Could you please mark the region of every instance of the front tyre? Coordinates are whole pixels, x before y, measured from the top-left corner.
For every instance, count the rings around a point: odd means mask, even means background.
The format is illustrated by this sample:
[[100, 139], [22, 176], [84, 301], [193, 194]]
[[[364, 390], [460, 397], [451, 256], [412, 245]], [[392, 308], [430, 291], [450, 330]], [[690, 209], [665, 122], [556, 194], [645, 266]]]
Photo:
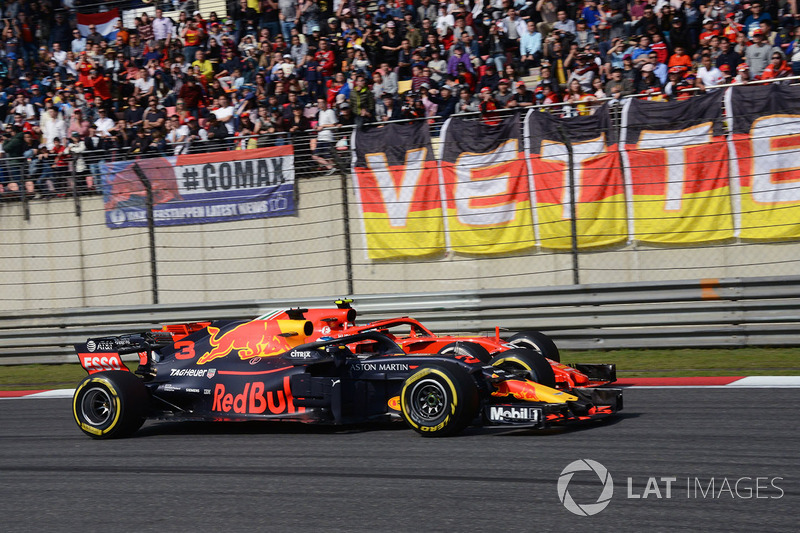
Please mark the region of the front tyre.
[[98, 439], [115, 438], [129, 436], [136, 432], [144, 422], [149, 402], [148, 392], [141, 379], [127, 371], [108, 371], [90, 375], [79, 384], [73, 396], [73, 415], [80, 429], [90, 437]]
[[526, 348], [514, 348], [496, 355], [490, 362], [491, 365], [512, 372], [525, 371], [525, 377], [535, 382], [554, 389], [556, 385], [555, 375], [551, 365], [543, 355]]
[[509, 338], [508, 342], [513, 345], [520, 348], [527, 348], [539, 353], [545, 357], [556, 362], [560, 362], [560, 353], [555, 343], [546, 335], [538, 331], [530, 330], [518, 333]]
[[452, 355], [457, 356], [462, 355], [478, 359], [481, 363], [488, 364], [491, 357], [488, 351], [481, 344], [465, 341], [457, 341], [444, 346], [438, 353], [442, 355]]
[[438, 437], [451, 436], [460, 432], [474, 420], [479, 406], [479, 401], [477, 385], [467, 371], [458, 365], [427, 365], [405, 380], [401, 395], [401, 413], [408, 425], [422, 436], [429, 437]]

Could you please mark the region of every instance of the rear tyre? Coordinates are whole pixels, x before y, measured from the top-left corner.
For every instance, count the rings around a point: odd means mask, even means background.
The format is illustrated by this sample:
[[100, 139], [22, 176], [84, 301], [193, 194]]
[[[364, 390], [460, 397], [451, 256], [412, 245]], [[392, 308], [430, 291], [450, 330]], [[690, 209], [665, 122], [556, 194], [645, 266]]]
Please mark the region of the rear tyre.
[[484, 347], [479, 344], [471, 342], [462, 342], [458, 341], [445, 345], [438, 353], [442, 355], [466, 355], [477, 359], [487, 365], [491, 358], [490, 354]]
[[454, 364], [428, 365], [406, 379], [401, 394], [401, 413], [407, 424], [419, 434], [426, 437], [442, 437], [455, 435], [468, 426], [475, 418], [479, 405], [479, 399], [477, 385], [466, 370]]
[[554, 372], [550, 364], [544, 356], [527, 348], [514, 348], [497, 355], [491, 359], [490, 364], [505, 370], [514, 371], [525, 370], [527, 378], [548, 387], [555, 388], [556, 381]]
[[73, 415], [80, 429], [90, 437], [98, 439], [118, 438], [133, 435], [144, 423], [149, 401], [149, 395], [141, 379], [127, 371], [108, 371], [90, 375], [79, 384], [73, 397]]
[[532, 330], [518, 333], [512, 336], [508, 342], [513, 345], [522, 348], [527, 348], [539, 353], [545, 357], [554, 361], [560, 362], [560, 353], [555, 343], [546, 335], [538, 331]]

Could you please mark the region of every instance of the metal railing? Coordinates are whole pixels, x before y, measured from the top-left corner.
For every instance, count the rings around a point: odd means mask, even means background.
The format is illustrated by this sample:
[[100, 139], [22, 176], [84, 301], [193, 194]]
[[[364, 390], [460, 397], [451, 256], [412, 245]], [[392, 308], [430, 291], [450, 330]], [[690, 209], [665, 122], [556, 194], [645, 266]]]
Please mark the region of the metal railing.
[[[501, 326], [504, 333], [535, 328], [549, 334], [562, 349], [668, 348], [800, 345], [800, 276], [787, 277], [740, 278], [644, 283], [565, 286], [523, 289], [446, 292], [418, 294], [384, 294], [359, 296], [354, 305], [359, 312], [358, 323], [396, 316], [412, 316], [421, 320], [436, 333], [493, 334], [495, 326]], [[166, 324], [206, 320], [253, 318], [273, 309], [296, 307], [333, 307], [331, 300], [320, 298], [296, 300], [260, 300], [171, 305], [121, 306], [0, 313], [0, 364], [58, 363], [77, 362], [71, 345], [92, 336], [115, 335], [145, 330]]]

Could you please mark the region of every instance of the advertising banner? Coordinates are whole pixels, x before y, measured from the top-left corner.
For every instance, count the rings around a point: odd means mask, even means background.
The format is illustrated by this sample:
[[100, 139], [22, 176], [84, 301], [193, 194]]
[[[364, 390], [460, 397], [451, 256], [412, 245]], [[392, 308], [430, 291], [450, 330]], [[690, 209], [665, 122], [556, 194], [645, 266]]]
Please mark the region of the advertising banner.
[[113, 228], [147, 226], [147, 190], [136, 171], [136, 164], [152, 186], [155, 226], [198, 224], [290, 215], [296, 214], [295, 190], [294, 153], [292, 145], [251, 150], [146, 158], [101, 164], [107, 227]]

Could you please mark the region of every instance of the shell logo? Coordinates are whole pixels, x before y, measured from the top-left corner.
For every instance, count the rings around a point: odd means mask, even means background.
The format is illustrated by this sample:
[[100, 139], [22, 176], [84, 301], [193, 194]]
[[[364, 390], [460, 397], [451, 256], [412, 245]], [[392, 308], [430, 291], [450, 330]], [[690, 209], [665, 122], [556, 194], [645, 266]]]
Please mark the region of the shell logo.
[[393, 410], [398, 411], [400, 410], [400, 399], [399, 395], [394, 397], [390, 398], [387, 403], [388, 407]]

